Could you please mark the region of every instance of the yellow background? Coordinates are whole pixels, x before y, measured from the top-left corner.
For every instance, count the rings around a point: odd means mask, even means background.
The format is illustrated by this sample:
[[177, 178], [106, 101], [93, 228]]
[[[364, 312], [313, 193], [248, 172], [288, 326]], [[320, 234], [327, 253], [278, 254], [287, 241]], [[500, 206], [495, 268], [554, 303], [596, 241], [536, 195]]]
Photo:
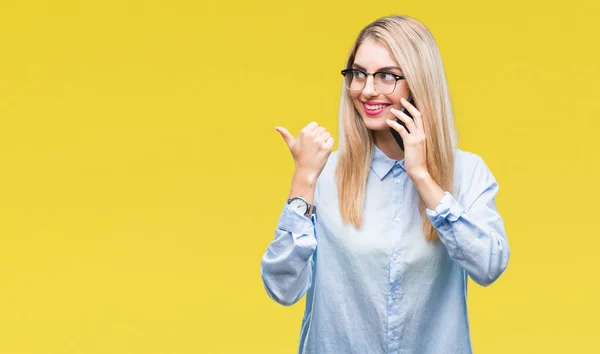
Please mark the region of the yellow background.
[[476, 353], [598, 353], [599, 310], [598, 168], [592, 156], [600, 151], [598, 98], [600, 79], [598, 43], [598, 1], [575, 0], [553, 4], [546, 1], [296, 1], [3, 1], [0, 7], [0, 354], [101, 353], [292, 353], [296, 351], [304, 300], [290, 308], [271, 302], [260, 283], [259, 261], [271, 238], [293, 174], [293, 162], [274, 125], [285, 125], [294, 135], [309, 121], [316, 120], [337, 135], [337, 108], [345, 57], [359, 29], [377, 17], [394, 13], [411, 15], [426, 23], [438, 41], [446, 67], [462, 148], [484, 157], [502, 186], [497, 203], [505, 220], [513, 255], [507, 271], [492, 287], [482, 288], [471, 282], [469, 297], [473, 342]]

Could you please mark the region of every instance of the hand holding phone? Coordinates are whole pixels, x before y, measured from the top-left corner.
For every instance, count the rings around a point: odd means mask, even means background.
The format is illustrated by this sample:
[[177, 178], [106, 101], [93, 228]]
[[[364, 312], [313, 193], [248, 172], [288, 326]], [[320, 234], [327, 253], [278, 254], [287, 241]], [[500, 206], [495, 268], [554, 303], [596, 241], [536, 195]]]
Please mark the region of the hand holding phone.
[[[404, 151], [404, 147], [403, 140], [399, 133], [397, 131], [390, 127], [389, 129], [393, 136], [396, 141], [400, 147], [402, 151]], [[406, 126], [404, 122], [403, 122], [397, 117], [396, 116], [393, 120], [403, 126], [408, 132], [410, 132]], [[414, 118], [412, 116], [404, 106], [401, 107], [400, 111], [408, 116], [412, 119]], [[412, 97], [412, 95], [410, 95], [407, 100], [407, 101], [413, 105], [414, 105], [414, 101]]]

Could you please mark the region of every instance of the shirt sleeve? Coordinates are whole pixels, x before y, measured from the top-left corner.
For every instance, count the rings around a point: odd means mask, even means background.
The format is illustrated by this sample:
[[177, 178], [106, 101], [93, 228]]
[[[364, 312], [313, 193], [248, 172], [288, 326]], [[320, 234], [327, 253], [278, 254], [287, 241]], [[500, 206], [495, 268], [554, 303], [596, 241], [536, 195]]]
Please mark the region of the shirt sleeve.
[[308, 290], [312, 282], [313, 264], [313, 258], [317, 245], [317, 241], [315, 233], [315, 215], [310, 219], [297, 213], [286, 203], [279, 218], [274, 240], [268, 246], [261, 260], [261, 275], [264, 286], [270, 298], [282, 305], [289, 306], [297, 302]]
[[441, 241], [446, 247], [451, 257], [462, 266], [474, 281], [483, 286], [488, 286], [497, 280], [507, 267], [510, 256], [510, 251], [503, 221], [496, 207], [495, 198], [499, 189], [498, 183], [483, 161], [478, 157], [471, 175], [471, 180], [461, 185], [461, 189], [466, 189], [466, 197], [462, 199], [464, 204], [460, 203], [447, 191], [435, 210], [426, 209], [426, 213], [433, 225], [437, 230]]

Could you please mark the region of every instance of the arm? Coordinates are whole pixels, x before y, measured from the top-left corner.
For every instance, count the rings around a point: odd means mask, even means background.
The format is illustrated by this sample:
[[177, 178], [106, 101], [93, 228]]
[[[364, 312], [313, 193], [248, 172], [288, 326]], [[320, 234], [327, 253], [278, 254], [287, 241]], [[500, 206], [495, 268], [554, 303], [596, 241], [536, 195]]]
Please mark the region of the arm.
[[438, 232], [440, 239], [447, 249], [451, 257], [462, 266], [476, 283], [483, 286], [488, 286], [498, 279], [507, 267], [510, 256], [510, 251], [503, 221], [496, 208], [495, 200], [499, 187], [494, 177], [483, 161], [479, 158], [473, 171], [471, 183], [468, 187], [467, 196], [464, 200], [465, 205], [461, 205], [450, 193], [444, 192], [440, 202], [433, 210], [428, 207], [425, 212]]
[[312, 281], [313, 255], [317, 246], [317, 242], [314, 231], [314, 216], [311, 220], [295, 212], [285, 204], [275, 231], [275, 238], [269, 245], [261, 260], [261, 275], [265, 289], [270, 297], [278, 303], [287, 306], [293, 305], [302, 298], [310, 286]]
[[468, 172], [472, 178], [469, 185], [466, 197], [462, 198], [462, 205], [449, 193], [442, 190], [428, 173], [426, 155], [426, 142], [422, 119], [419, 111], [405, 99], [401, 99], [401, 103], [413, 115], [414, 120], [398, 110], [391, 109], [392, 113], [408, 126], [408, 130], [393, 120], [387, 120], [388, 124], [398, 132], [404, 140], [405, 150], [405, 167], [427, 207], [426, 212], [428, 217], [437, 231], [441, 241], [446, 247], [450, 256], [464, 268], [474, 281], [483, 286], [491, 285], [506, 269], [510, 255], [508, 244], [502, 219], [497, 211], [494, 199], [498, 191], [498, 185], [491, 172], [479, 156], [475, 162], [475, 168]]
[[[295, 304], [306, 292], [310, 286], [312, 281], [313, 255], [317, 245], [314, 229], [315, 225], [315, 216], [310, 219], [297, 213], [286, 202], [280, 216], [275, 234], [275, 238], [269, 245], [262, 258], [261, 265], [261, 274], [264, 286], [270, 298], [283, 305], [288, 306]], [[308, 202], [312, 203], [314, 199], [315, 185], [310, 178], [306, 178], [302, 174], [296, 173], [293, 180], [289, 198], [296, 196], [303, 196]]]
[[[286, 203], [280, 216], [274, 239], [268, 246], [261, 260], [261, 275], [265, 289], [270, 297], [277, 302], [283, 305], [289, 306], [297, 302], [308, 290], [312, 282], [313, 256], [317, 246], [317, 242], [315, 234], [315, 219], [313, 215], [310, 219], [296, 212]], [[295, 171], [290, 191], [289, 198], [301, 196], [310, 204], [316, 199], [317, 181], [331, 153], [334, 141], [329, 132], [315, 122], [311, 122], [301, 130], [300, 134], [295, 139], [284, 127], [276, 127], [288, 146], [295, 162]]]

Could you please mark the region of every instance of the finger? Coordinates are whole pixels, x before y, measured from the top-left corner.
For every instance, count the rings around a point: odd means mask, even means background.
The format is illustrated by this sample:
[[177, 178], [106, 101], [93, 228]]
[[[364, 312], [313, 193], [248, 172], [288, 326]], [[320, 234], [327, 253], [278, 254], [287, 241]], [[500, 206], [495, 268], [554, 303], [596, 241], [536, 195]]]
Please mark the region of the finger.
[[294, 137], [287, 131], [287, 129], [278, 126], [274, 129], [279, 132], [288, 146], [289, 148], [294, 140]]
[[325, 131], [317, 138], [317, 140], [319, 143], [323, 143], [327, 141], [331, 136], [331, 134], [330, 133]]
[[301, 130], [301, 133], [306, 134], [312, 132], [315, 128], [319, 127], [318, 126], [317, 122], [312, 122], [308, 124]]
[[408, 111], [412, 116], [414, 120], [416, 125], [414, 125], [420, 129], [421, 129], [423, 125], [422, 124], [422, 119], [421, 114], [414, 105], [413, 105], [407, 100], [403, 98], [401, 98], [401, 103]]
[[389, 110], [400, 120], [406, 125], [406, 129], [407, 129], [409, 133], [413, 133], [417, 130], [416, 129], [415, 123], [412, 118], [407, 115], [399, 110], [392, 108]]
[[398, 132], [403, 139], [404, 140], [406, 140], [409, 136], [410, 135], [408, 131], [400, 124], [393, 120], [386, 120], [386, 123], [391, 127]]
[[313, 136], [318, 137], [323, 134], [326, 130], [324, 127], [316, 127], [312, 132]]
[[324, 146], [330, 151], [331, 151], [333, 147], [334, 143], [334, 138], [332, 137], [330, 137], [325, 141]]

